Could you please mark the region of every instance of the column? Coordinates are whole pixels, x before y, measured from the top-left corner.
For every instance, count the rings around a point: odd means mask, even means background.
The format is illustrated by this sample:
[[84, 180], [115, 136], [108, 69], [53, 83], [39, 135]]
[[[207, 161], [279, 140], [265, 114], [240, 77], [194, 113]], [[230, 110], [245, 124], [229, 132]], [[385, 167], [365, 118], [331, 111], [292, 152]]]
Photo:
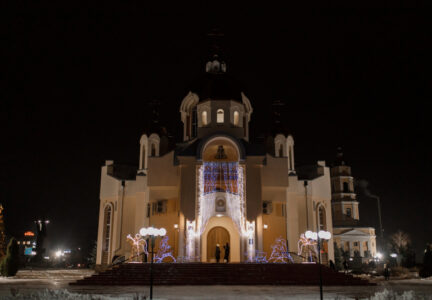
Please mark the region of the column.
[[349, 256], [352, 257], [353, 255], [353, 242], [351, 241], [349, 241]]
[[364, 257], [363, 242], [364, 241], [359, 241], [359, 246], [360, 256], [363, 257]]

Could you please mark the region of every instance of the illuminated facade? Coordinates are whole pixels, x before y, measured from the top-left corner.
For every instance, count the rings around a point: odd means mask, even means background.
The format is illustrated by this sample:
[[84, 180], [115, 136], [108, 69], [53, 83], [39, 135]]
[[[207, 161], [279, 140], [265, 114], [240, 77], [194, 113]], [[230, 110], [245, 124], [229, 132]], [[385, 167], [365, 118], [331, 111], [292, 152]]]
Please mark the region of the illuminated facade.
[[[298, 242], [301, 234], [308, 230], [332, 230], [330, 171], [323, 161], [303, 168], [296, 168], [293, 136], [280, 134], [273, 136], [270, 149], [249, 142], [249, 124], [254, 110], [247, 96], [234, 85], [226, 73], [226, 65], [215, 55], [207, 64], [205, 77], [200, 86], [191, 90], [182, 101], [180, 107], [180, 117], [183, 124], [183, 140], [170, 150], [165, 136], [151, 132], [140, 137], [139, 166], [135, 169], [107, 161], [101, 172], [100, 208], [97, 256], [97, 265], [108, 265], [115, 256], [131, 257], [133, 251], [127, 240], [128, 233], [134, 236], [142, 227], [153, 226], [158, 228], [163, 227], [167, 230], [169, 244], [177, 261], [215, 262], [215, 245], [220, 243], [223, 257], [223, 245], [230, 244], [229, 262], [266, 261], [277, 243], [285, 240], [287, 244], [279, 247], [294, 254], [298, 253]], [[333, 258], [333, 240], [323, 245], [323, 262]]]

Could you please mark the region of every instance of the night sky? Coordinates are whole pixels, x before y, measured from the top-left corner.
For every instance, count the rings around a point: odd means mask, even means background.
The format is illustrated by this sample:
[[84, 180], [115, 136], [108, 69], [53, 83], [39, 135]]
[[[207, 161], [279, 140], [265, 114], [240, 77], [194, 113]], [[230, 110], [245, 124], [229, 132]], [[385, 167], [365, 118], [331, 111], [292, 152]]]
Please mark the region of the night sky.
[[[65, 10], [21, 9], [17, 6], [10, 9], [3, 50], [6, 68], [2, 67], [1, 100], [0, 201], [5, 208], [8, 235], [21, 236], [26, 229], [34, 230], [33, 220], [44, 217], [49, 219], [48, 234], [52, 247], [91, 247], [97, 236], [100, 180], [100, 168], [106, 160], [138, 164], [140, 137], [148, 126], [149, 102], [156, 100], [161, 103], [160, 121], [172, 136], [178, 136], [180, 122], [179, 105], [191, 86], [204, 74], [205, 64], [210, 54], [207, 32], [216, 26], [225, 33], [224, 50], [228, 72], [238, 80], [253, 106], [251, 129], [252, 141], [262, 138], [271, 124], [271, 102], [277, 100], [285, 101], [284, 124], [295, 140], [296, 165], [302, 165], [325, 159], [329, 165], [334, 160], [337, 146], [341, 146], [355, 178], [369, 181], [369, 192], [381, 196], [383, 221], [386, 236], [399, 229], [410, 233], [419, 261], [426, 242], [432, 242], [431, 167], [429, 123], [431, 91], [432, 49], [430, 40], [432, 24], [430, 17], [413, 13], [389, 12], [370, 16], [341, 11], [338, 15], [292, 13], [276, 16], [201, 14], [171, 16], [147, 15], [135, 9]], [[359, 190], [360, 219], [377, 228], [376, 202]]]

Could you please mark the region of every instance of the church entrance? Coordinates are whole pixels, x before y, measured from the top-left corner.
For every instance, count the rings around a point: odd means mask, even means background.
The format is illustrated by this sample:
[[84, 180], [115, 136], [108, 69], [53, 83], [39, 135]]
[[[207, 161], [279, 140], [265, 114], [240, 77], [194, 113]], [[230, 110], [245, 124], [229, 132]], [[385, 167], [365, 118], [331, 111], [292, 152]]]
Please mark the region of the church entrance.
[[219, 227], [215, 227], [210, 230], [207, 236], [207, 262], [216, 262], [215, 253], [216, 246], [218, 243], [221, 251], [221, 258], [220, 262], [223, 262], [223, 258], [225, 253], [223, 246], [227, 244], [225, 243], [230, 243], [230, 237], [229, 233], [225, 228], [218, 226]]

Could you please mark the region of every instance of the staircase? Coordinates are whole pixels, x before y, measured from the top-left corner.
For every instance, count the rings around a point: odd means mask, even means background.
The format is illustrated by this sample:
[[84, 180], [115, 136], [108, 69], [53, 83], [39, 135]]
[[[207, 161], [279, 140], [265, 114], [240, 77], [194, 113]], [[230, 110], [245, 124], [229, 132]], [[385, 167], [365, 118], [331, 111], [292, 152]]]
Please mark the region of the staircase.
[[[221, 264], [211, 263], [163, 263], [159, 264], [153, 264], [153, 276], [155, 285], [319, 285], [319, 265], [315, 264], [260, 264], [238, 263]], [[150, 285], [150, 264], [146, 263], [126, 263], [114, 267], [108, 270], [77, 281], [69, 284], [74, 285]], [[373, 285], [366, 280], [336, 272], [326, 266], [322, 266], [322, 276], [324, 285]]]

